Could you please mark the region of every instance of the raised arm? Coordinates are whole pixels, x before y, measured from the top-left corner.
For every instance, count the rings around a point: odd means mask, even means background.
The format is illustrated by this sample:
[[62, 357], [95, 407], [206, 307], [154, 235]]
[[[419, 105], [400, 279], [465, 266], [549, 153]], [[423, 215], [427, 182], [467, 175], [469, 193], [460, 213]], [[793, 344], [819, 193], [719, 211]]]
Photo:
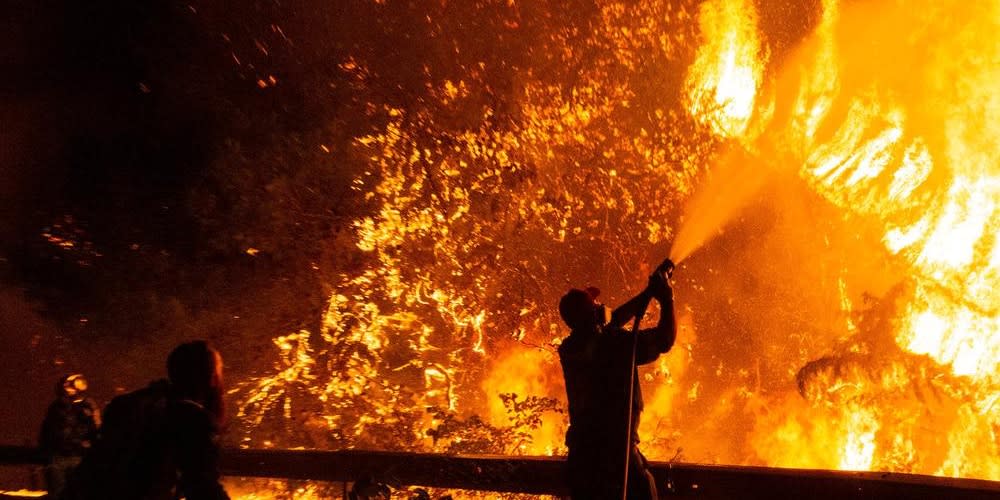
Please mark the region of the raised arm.
[[647, 288], [625, 303], [618, 307], [613, 311], [609, 322], [609, 326], [618, 327], [624, 327], [638, 314], [645, 311], [639, 311], [645, 308], [653, 297], [649, 285]]
[[676, 323], [673, 300], [673, 295], [672, 290], [668, 283], [664, 280], [662, 288], [654, 293], [654, 297], [660, 305], [660, 315], [658, 323], [653, 332], [654, 344], [654, 348], [660, 353], [664, 353], [670, 350], [674, 343], [676, 338]]
[[655, 275], [650, 278], [650, 284], [647, 288], [648, 293], [660, 304], [660, 316], [655, 328], [639, 331], [636, 348], [636, 363], [641, 365], [652, 362], [661, 354], [669, 351], [675, 342], [676, 334], [676, 323], [673, 302], [672, 290], [665, 277]]

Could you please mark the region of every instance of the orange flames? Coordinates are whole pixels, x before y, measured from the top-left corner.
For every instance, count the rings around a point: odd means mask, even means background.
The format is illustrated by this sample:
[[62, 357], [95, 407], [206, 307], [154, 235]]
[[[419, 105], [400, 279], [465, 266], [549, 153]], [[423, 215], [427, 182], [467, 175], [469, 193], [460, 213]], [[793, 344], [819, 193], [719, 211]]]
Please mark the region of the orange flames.
[[[912, 285], [895, 320], [897, 345], [907, 352], [928, 356], [959, 378], [948, 389], [961, 393], [951, 410], [958, 415], [950, 426], [933, 431], [948, 433], [946, 458], [939, 463], [928, 461], [912, 469], [912, 454], [934, 452], [912, 448], [911, 436], [904, 431], [905, 417], [865, 396], [872, 388], [855, 387], [859, 396], [848, 398], [825, 429], [792, 430], [793, 415], [779, 424], [779, 433], [798, 432], [794, 438], [774, 445], [788, 449], [803, 448], [818, 433], [832, 433], [841, 455], [838, 463], [821, 466], [861, 470], [876, 468], [1000, 479], [996, 431], [1000, 421], [1000, 336], [996, 295], [992, 292], [998, 285], [998, 187], [997, 151], [992, 142], [1000, 125], [993, 120], [1000, 104], [990, 87], [996, 76], [994, 44], [977, 44], [973, 41], [991, 39], [996, 30], [996, 4], [953, 4], [954, 25], [933, 17], [938, 5], [870, 5], [841, 9], [833, 2], [825, 2], [823, 18], [814, 34], [776, 74], [773, 118], [760, 138], [732, 133], [736, 128], [715, 129], [718, 134], [758, 143], [759, 149], [782, 151], [781, 163], [801, 165], [799, 173], [820, 195], [849, 212], [881, 223], [885, 248], [907, 269]], [[740, 71], [733, 71], [733, 53], [758, 53], [756, 39], [744, 36], [742, 49], [719, 47], [711, 57], [700, 53], [698, 63], [714, 59], [714, 73], [701, 67], [691, 73], [689, 85], [722, 85], [727, 75], [746, 92], [757, 94], [760, 89], [738, 75], [759, 73], [764, 59], [748, 60]], [[745, 124], [749, 113], [721, 106], [712, 122]], [[730, 21], [729, 33], [741, 33], [754, 19], [751, 9], [741, 6], [742, 19]], [[799, 462], [785, 450], [771, 450], [774, 465], [818, 465]], [[935, 47], [930, 57], [915, 57], [922, 47]], [[961, 37], [942, 36], [952, 29], [965, 33]], [[702, 106], [691, 104], [692, 113], [704, 113]], [[924, 374], [900, 373], [907, 380]], [[706, 7], [703, 18], [715, 15]], [[771, 432], [765, 425], [757, 432]]]
[[[591, 280], [611, 283], [606, 294], [619, 301], [638, 284], [629, 284], [675, 235], [678, 202], [692, 192], [704, 164], [724, 173], [732, 162], [807, 186], [809, 214], [786, 213], [804, 239], [823, 225], [809, 217], [834, 209], [837, 235], [820, 238], [827, 248], [860, 242], [811, 270], [805, 256], [774, 256], [806, 277], [786, 281], [823, 290], [807, 294], [824, 316], [807, 319], [826, 335], [814, 340], [791, 324], [770, 342], [744, 338], [731, 355], [709, 353], [699, 346], [726, 347], [699, 330], [699, 310], [728, 291], [705, 288], [729, 254], [677, 286], [681, 334], [673, 352], [642, 372], [648, 400], [640, 434], [651, 458], [857, 470], [891, 470], [1000, 480], [1000, 296], [1000, 204], [1000, 99], [995, 96], [1000, 45], [991, 42], [1000, 27], [1000, 7], [993, 2], [841, 4], [826, 0], [812, 32], [782, 58], [771, 54], [754, 1], [708, 0], [692, 14], [653, 2], [642, 7], [602, 2], [599, 28], [591, 41], [600, 55], [566, 88], [530, 72], [513, 98], [520, 112], [512, 118], [485, 104], [468, 123], [446, 112], [468, 105], [481, 80], [443, 80], [435, 89], [435, 100], [409, 110], [386, 106], [370, 110], [385, 126], [355, 141], [371, 167], [353, 186], [373, 207], [345, 241], [359, 252], [332, 291], [321, 332], [280, 336], [278, 373], [250, 383], [241, 414], [255, 420], [279, 407], [285, 418], [304, 420], [313, 447], [384, 447], [423, 450], [459, 445], [468, 435], [431, 440], [449, 414], [462, 421], [480, 413], [489, 433], [514, 429], [521, 440], [502, 444], [503, 453], [561, 453], [565, 415], [545, 410], [534, 426], [518, 430], [499, 394], [562, 399], [561, 377], [553, 347], [566, 332], [552, 308], [564, 288]], [[638, 69], [641, 53], [675, 63], [696, 39], [682, 85], [662, 103], [642, 101], [639, 87], [612, 76]], [[560, 62], [581, 57], [572, 32], [551, 35]], [[365, 63], [350, 59], [340, 69], [365, 80]], [[779, 305], [753, 320], [788, 317]], [[646, 121], [628, 122], [640, 101]], [[753, 189], [763, 189], [763, 176], [754, 173]], [[728, 425], [735, 414], [745, 427]]]
[[700, 120], [709, 123], [716, 133], [726, 138], [743, 137], [746, 132], [752, 116], [756, 109], [757, 90], [761, 84], [766, 57], [762, 50], [757, 24], [757, 16], [751, 1], [707, 1], [702, 4], [699, 17], [702, 39], [702, 44], [690, 69], [686, 83], [686, 95], [690, 112]]

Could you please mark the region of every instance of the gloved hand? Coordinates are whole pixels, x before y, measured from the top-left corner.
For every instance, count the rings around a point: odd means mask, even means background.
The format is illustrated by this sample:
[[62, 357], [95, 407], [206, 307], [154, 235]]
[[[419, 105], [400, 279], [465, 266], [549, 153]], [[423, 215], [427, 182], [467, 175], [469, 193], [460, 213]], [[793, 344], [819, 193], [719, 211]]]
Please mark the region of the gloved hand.
[[655, 298], [659, 301], [672, 300], [672, 290], [665, 274], [658, 271], [650, 275], [646, 291], [651, 297]]

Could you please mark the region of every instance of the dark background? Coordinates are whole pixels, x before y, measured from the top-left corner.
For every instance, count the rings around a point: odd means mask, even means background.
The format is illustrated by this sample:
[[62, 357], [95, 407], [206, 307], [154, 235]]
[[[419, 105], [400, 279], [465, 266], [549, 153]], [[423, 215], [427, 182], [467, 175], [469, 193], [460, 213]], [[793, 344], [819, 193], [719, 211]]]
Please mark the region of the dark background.
[[[366, 9], [366, 4], [330, 8], [318, 18], [310, 2], [137, 2], [100, 0], [95, 2], [17, 2], [2, 22], [0, 102], [0, 284], [0, 331], [7, 348], [4, 363], [2, 443], [31, 440], [57, 376], [79, 370], [90, 376], [95, 397], [101, 400], [162, 375], [162, 361], [172, 345], [184, 339], [206, 338], [220, 345], [237, 377], [270, 341], [273, 332], [293, 331], [319, 321], [325, 292], [313, 263], [322, 263], [322, 240], [335, 237], [347, 206], [343, 199], [351, 174], [315, 145], [326, 141], [332, 148], [364, 124], [336, 122], [341, 109], [351, 105], [350, 96], [337, 87], [335, 64], [346, 40], [361, 44], [369, 34], [338, 9]], [[295, 45], [287, 33], [301, 34], [307, 23], [321, 23], [330, 36], [316, 45], [300, 38]]]

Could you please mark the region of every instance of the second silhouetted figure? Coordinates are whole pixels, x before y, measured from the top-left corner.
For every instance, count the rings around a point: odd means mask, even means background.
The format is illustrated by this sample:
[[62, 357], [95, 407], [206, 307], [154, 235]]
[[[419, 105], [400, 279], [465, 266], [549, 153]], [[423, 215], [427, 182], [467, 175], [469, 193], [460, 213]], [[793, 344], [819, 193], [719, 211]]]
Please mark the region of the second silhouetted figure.
[[104, 422], [96, 442], [72, 476], [63, 500], [166, 500], [184, 497], [188, 500], [229, 500], [228, 496], [219, 481], [217, 431], [223, 416], [222, 359], [218, 352], [202, 340], [181, 345], [172, 351], [167, 360], [168, 380], [159, 380], [140, 390], [114, 398], [106, 408]]

